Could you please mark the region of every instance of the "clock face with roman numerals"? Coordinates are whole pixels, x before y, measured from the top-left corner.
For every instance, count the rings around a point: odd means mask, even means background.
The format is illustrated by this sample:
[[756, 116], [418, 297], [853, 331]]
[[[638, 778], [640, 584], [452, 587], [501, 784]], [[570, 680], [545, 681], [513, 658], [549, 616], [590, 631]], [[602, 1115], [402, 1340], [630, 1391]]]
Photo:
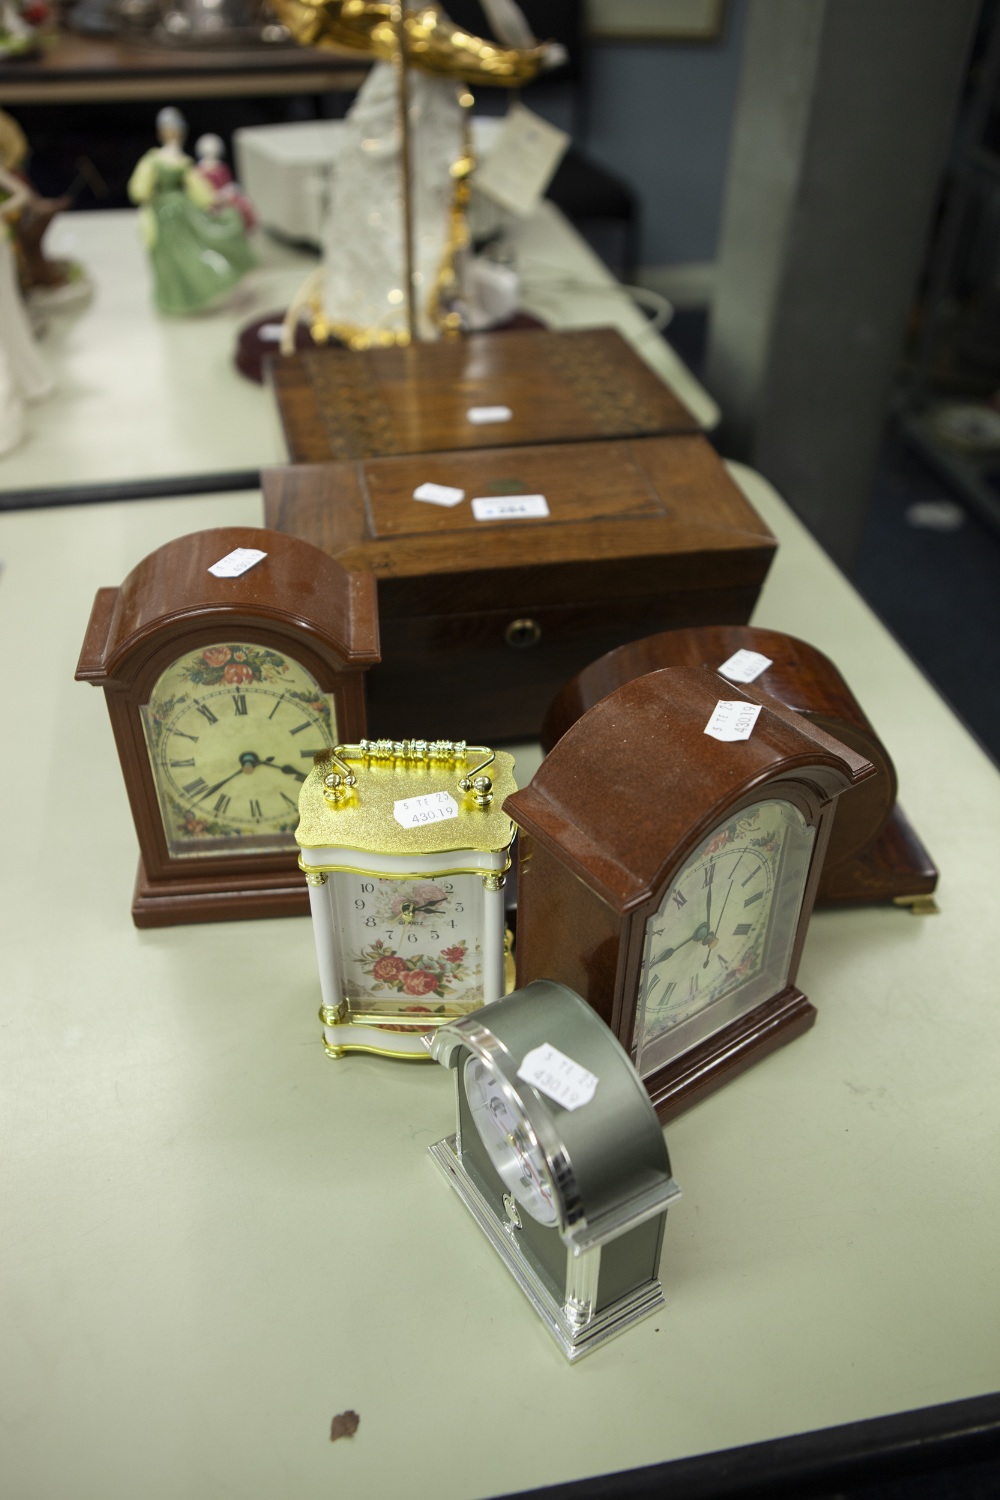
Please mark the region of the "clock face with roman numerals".
[[298, 794], [316, 753], [336, 744], [337, 728], [332, 697], [323, 693], [312, 676], [290, 657], [260, 645], [221, 642], [182, 657], [163, 672], [141, 713], [169, 851], [173, 857], [222, 855], [294, 848], [294, 831], [298, 821]]
[[658, 910], [647, 922], [636, 1015], [635, 1054], [640, 1073], [643, 1077], [782, 989], [786, 983], [815, 832], [792, 802], [771, 799], [743, 808], [710, 833], [669, 885]]

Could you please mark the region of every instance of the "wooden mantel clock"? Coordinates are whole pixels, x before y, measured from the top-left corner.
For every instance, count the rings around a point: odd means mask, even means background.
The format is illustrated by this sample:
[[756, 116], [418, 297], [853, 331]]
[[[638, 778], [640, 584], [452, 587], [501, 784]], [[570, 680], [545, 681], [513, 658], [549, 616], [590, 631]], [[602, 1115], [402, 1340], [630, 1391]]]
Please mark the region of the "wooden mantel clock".
[[581, 716], [552, 749], [529, 785], [506, 799], [505, 809], [519, 826], [517, 985], [541, 978], [557, 980], [576, 990], [599, 1012], [633, 1060], [661, 1119], [672, 1117], [766, 1053], [810, 1027], [816, 1011], [794, 982], [838, 795], [875, 772], [869, 761], [752, 686], [737, 689], [702, 667], [660, 670], [628, 682]]
[[372, 575], [348, 573], [327, 555], [300, 539], [263, 529], [230, 526], [179, 537], [143, 559], [118, 588], [101, 588], [96, 597], [75, 677], [103, 686], [141, 850], [132, 914], [137, 926], [305, 914], [309, 909], [306, 883], [297, 865], [298, 794], [317, 752], [365, 734], [364, 671], [379, 660], [376, 596]]
[[890, 901], [917, 914], [936, 912], [933, 896], [939, 872], [897, 801], [897, 775], [891, 756], [835, 664], [815, 647], [788, 634], [750, 625], [716, 625], [666, 631], [623, 645], [591, 663], [566, 684], [549, 707], [540, 735], [546, 752], [581, 714], [624, 682], [664, 667], [707, 666], [732, 681], [748, 681], [871, 761], [876, 773], [839, 800], [816, 897], [816, 906]]

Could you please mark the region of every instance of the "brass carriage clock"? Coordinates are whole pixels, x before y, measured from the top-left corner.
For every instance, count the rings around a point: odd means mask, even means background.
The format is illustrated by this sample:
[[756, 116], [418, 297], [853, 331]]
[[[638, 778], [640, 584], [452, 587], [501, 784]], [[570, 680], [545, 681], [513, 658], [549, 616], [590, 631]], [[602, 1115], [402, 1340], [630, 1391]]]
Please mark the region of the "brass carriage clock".
[[366, 740], [318, 754], [300, 793], [299, 860], [308, 882], [323, 1003], [321, 1011], [327, 1053], [336, 1057], [352, 1050], [426, 1061], [422, 1036], [445, 1022], [498, 999], [504, 991], [504, 887], [514, 829], [501, 804], [514, 787], [512, 755], [460, 742]]

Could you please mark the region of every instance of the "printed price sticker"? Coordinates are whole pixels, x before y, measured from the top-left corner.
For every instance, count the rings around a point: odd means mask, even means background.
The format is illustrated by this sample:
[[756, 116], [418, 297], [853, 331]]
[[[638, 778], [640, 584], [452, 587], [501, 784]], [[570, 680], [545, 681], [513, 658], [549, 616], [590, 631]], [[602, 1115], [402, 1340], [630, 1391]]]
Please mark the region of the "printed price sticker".
[[477, 521], [489, 521], [503, 519], [539, 518], [549, 516], [550, 512], [545, 496], [536, 494], [505, 497], [478, 497], [472, 499], [471, 504], [474, 516]]
[[512, 409], [503, 405], [474, 407], [467, 410], [467, 420], [474, 425], [483, 425], [493, 423], [500, 423], [510, 421], [513, 415]]
[[476, 191], [482, 192], [508, 211], [524, 216], [535, 210], [570, 143], [570, 136], [520, 104], [516, 103], [510, 106], [495, 141], [476, 170]]
[[459, 488], [426, 482], [413, 491], [413, 496], [415, 500], [437, 504], [446, 507], [451, 507], [461, 502], [465, 497], [465, 491]]
[[739, 649], [722, 664], [717, 670], [719, 674], [734, 682], [750, 683], [774, 663], [761, 653], [746, 649]]
[[422, 825], [446, 821], [457, 817], [459, 813], [458, 803], [448, 792], [442, 791], [394, 801], [394, 818], [403, 828], [414, 828]]
[[593, 1097], [599, 1081], [598, 1077], [546, 1042], [526, 1054], [518, 1070], [517, 1077], [528, 1083], [566, 1109], [572, 1111], [589, 1103]]
[[247, 548], [237, 548], [209, 567], [208, 571], [219, 578], [234, 578], [240, 576], [261, 561], [267, 555], [265, 551]]
[[703, 733], [721, 741], [737, 741], [749, 739], [762, 706], [739, 700], [719, 700]]

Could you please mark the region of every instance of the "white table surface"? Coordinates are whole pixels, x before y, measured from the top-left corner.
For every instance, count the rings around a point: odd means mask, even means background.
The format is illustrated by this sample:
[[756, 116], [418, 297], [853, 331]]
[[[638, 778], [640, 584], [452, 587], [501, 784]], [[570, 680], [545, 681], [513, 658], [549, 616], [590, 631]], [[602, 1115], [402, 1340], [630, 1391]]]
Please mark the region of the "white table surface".
[[[139, 236], [136, 210], [64, 214], [54, 222], [45, 243], [48, 253], [82, 261], [95, 287], [91, 303], [80, 310], [49, 314], [41, 346], [57, 385], [52, 396], [29, 409], [26, 441], [0, 459], [0, 492], [251, 471], [288, 459], [271, 394], [236, 371], [233, 361], [238, 330], [252, 320], [284, 309], [316, 262], [313, 257], [282, 245], [266, 234], [255, 235], [259, 264], [219, 309], [184, 318], [164, 318], [153, 308], [150, 274]], [[718, 422], [719, 409], [559, 211], [545, 201], [533, 215], [519, 223], [512, 237], [524, 282], [523, 306], [554, 327], [616, 326], [707, 427]]]
[[[0, 517], [0, 624], [10, 691], [0, 744], [3, 1079], [0, 1144], [4, 1245], [0, 1262], [0, 1473], [11, 1500], [206, 1500], [217, 1495], [468, 1500], [976, 1395], [1000, 1388], [1000, 1113], [995, 924], [1000, 778], [762, 479], [735, 471], [782, 544], [754, 619], [804, 636], [836, 659], [897, 760], [904, 805], [943, 871], [936, 918], [883, 909], [818, 913], [811, 924], [799, 979], [819, 1010], [817, 1026], [672, 1124], [666, 1132], [683, 1197], [668, 1219], [661, 1269], [667, 1308], [573, 1368], [567, 1365], [425, 1150], [452, 1127], [451, 1081], [443, 1071], [364, 1057], [329, 1061], [319, 1041], [319, 992], [308, 919], [135, 931], [128, 916], [137, 850], [102, 694], [72, 678], [93, 595], [165, 540], [198, 527], [260, 521], [257, 493], [25, 512]], [[329, 1443], [330, 1419], [347, 1408], [361, 1415], [356, 1436]]]

